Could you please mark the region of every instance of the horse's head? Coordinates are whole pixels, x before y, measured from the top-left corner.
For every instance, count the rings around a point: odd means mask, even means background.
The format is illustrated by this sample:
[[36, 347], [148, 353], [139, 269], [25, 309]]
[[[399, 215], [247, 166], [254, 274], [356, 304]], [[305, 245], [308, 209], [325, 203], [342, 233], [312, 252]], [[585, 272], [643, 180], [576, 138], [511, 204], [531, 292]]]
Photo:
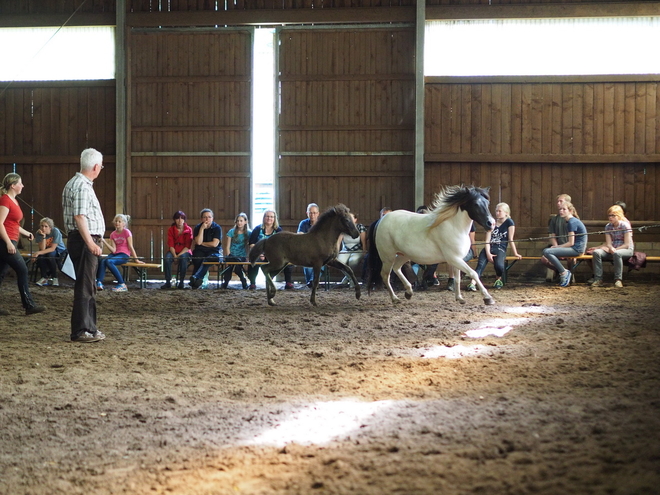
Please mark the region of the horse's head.
[[492, 230], [495, 226], [495, 222], [489, 210], [489, 188], [470, 187], [466, 188], [467, 196], [466, 200], [460, 206], [460, 208], [467, 212], [469, 217], [488, 231]]
[[358, 231], [352, 216], [350, 214], [350, 210], [346, 206], [342, 204], [337, 204], [333, 209], [339, 219], [341, 227], [341, 232], [349, 235], [353, 238], [359, 237], [359, 231]]

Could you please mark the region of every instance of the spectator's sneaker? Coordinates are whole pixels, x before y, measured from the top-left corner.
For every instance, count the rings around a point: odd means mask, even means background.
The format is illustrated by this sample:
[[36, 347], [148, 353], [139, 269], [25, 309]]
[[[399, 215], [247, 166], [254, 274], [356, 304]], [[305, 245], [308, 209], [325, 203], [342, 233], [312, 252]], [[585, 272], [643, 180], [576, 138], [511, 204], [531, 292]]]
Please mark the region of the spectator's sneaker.
[[248, 289], [248, 283], [245, 279], [241, 280], [242, 287], [244, 290]]
[[250, 284], [249, 286], [249, 290], [254, 291], [256, 291], [256, 285], [254, 284]]
[[476, 284], [473, 279], [467, 287], [467, 291], [477, 292]]
[[449, 278], [447, 284], [447, 290], [450, 291], [454, 291], [455, 289], [455, 282], [454, 278]]
[[104, 287], [102, 283], [103, 282], [97, 281], [96, 284], [97, 291], [103, 291], [104, 289]]
[[594, 279], [591, 283], [590, 285], [593, 287], [601, 287], [604, 285], [602, 279]]
[[591, 277], [586, 283], [588, 284], [586, 285], [592, 285], [596, 280], [596, 278], [595, 277]]
[[571, 272], [567, 270], [566, 270], [561, 274], [560, 275], [560, 286], [563, 287], [567, 287], [570, 285], [571, 277]]
[[112, 292], [127, 292], [128, 290], [126, 284], [120, 284], [115, 287], [111, 288]]
[[289, 282], [285, 283], [285, 290], [293, 290], [294, 288], [294, 287], [293, 283]]
[[48, 279], [43, 277], [42, 277], [35, 283], [39, 286], [47, 286], [48, 284]]
[[55, 277], [51, 279], [50, 278], [49, 285], [55, 287], [59, 287], [59, 281], [57, 277]]
[[177, 289], [183, 290], [185, 288], [184, 286], [184, 282], [182, 281], [180, 281], [177, 286]]
[[623, 285], [621, 280], [616, 280], [614, 284], [614, 287], [619, 288], [623, 288]]
[[164, 290], [168, 290], [172, 288], [171, 284], [169, 281], [161, 285], [160, 289]]
[[493, 286], [495, 289], [499, 289], [503, 288], [504, 284], [501, 279], [497, 279], [499, 280], [496, 280]]
[[191, 288], [196, 289], [197, 289], [202, 285], [203, 281], [202, 279], [199, 279], [193, 276], [191, 276], [190, 279], [189, 284]]

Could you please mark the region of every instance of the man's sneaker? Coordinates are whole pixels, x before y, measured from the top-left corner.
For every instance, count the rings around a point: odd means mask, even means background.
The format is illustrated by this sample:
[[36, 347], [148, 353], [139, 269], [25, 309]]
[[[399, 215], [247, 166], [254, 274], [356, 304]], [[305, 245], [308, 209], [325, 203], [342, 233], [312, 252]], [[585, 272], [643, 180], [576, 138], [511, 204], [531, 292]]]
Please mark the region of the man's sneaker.
[[111, 288], [112, 292], [127, 292], [128, 290], [126, 284], [120, 284], [115, 287]]
[[85, 331], [70, 339], [74, 342], [87, 343], [97, 342], [105, 339], [105, 335], [100, 331], [97, 330], [94, 334], [88, 331]]
[[467, 287], [467, 291], [477, 292], [476, 284], [474, 281], [471, 281], [469, 285]]
[[504, 284], [501, 279], [497, 279], [494, 284], [493, 286], [495, 289], [499, 289], [503, 288]]
[[560, 286], [563, 287], [567, 287], [570, 285], [571, 277], [571, 272], [567, 270], [566, 270], [561, 274], [560, 275]]
[[449, 278], [447, 284], [447, 290], [450, 291], [454, 291], [455, 287], [455, 282], [454, 278]]
[[601, 287], [604, 285], [602, 279], [594, 279], [591, 283], [590, 285], [593, 287]]
[[26, 315], [30, 315], [40, 313], [45, 311], [45, 307], [36, 305], [25, 309]]
[[587, 285], [592, 285], [596, 280], [596, 278], [594, 277], [592, 277], [586, 281]]
[[104, 287], [102, 283], [103, 282], [97, 281], [96, 284], [97, 291], [103, 291], [104, 289]]
[[44, 277], [42, 277], [35, 283], [39, 286], [47, 286], [48, 284], [48, 279]]
[[293, 283], [289, 282], [285, 283], [285, 290], [293, 290], [294, 288], [294, 287]]
[[49, 285], [55, 287], [59, 287], [59, 281], [57, 277], [55, 277], [49, 280]]
[[614, 284], [614, 287], [619, 288], [623, 288], [623, 285], [621, 280], [616, 280]]

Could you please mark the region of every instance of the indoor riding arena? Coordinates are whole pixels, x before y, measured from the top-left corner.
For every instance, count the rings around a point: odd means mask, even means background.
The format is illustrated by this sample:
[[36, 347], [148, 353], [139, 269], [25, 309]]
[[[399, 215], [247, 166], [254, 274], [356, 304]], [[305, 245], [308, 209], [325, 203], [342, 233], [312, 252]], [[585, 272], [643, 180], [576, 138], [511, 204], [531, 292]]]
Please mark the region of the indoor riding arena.
[[[100, 494], [319, 494], [647, 495], [660, 491], [660, 67], [648, 50], [660, 27], [660, 1], [512, 0], [343, 1], [73, 0], [2, 0], [0, 10], [0, 177], [21, 177], [2, 189], [0, 212], [0, 495]], [[321, 273], [314, 306], [303, 265], [277, 276], [272, 306], [262, 271], [255, 281], [226, 276], [229, 234], [244, 211], [254, 232], [271, 212], [282, 230], [295, 233], [315, 203], [322, 218], [343, 203], [354, 214], [363, 253], [378, 259], [383, 237], [366, 235], [385, 209], [415, 211], [424, 204], [429, 218], [444, 207], [435, 197], [457, 186], [489, 188], [489, 214], [499, 223], [504, 202], [516, 227], [501, 275], [489, 261], [480, 279], [491, 298], [468, 287], [477, 256], [494, 239], [468, 207], [455, 207], [446, 222], [464, 219], [465, 231], [437, 240], [440, 249], [468, 236], [470, 220], [475, 220], [474, 255], [449, 291], [450, 264], [439, 258], [437, 268], [417, 258], [406, 269], [413, 294], [392, 274], [395, 302], [362, 262], [354, 268], [359, 287], [350, 287], [339, 270], [328, 267]], [[126, 214], [135, 253], [120, 271], [128, 291], [110, 271], [97, 275], [96, 322], [105, 339], [72, 340], [74, 296], [83, 284], [77, 259], [57, 257], [50, 275], [41, 273], [39, 232], [46, 216], [70, 242], [62, 190], [81, 169], [81, 153], [90, 147], [104, 154], [92, 186], [104, 218], [102, 262], [116, 253], [117, 214]], [[209, 278], [195, 280], [197, 266], [178, 276], [180, 258], [167, 281], [164, 270], [173, 215], [185, 211], [187, 226], [200, 231], [205, 208], [222, 229], [223, 257], [204, 266]], [[543, 250], [552, 243], [548, 226], [565, 214], [556, 197], [566, 194], [587, 234], [587, 256], [562, 256], [567, 284], [542, 262]], [[618, 276], [617, 265], [605, 260], [601, 284], [593, 253], [614, 245], [610, 208], [618, 202], [625, 213], [623, 243], [634, 242], [634, 255]], [[31, 300], [44, 312], [29, 311], [20, 269], [6, 259], [24, 257]], [[432, 253], [430, 228], [411, 236], [412, 244]], [[15, 211], [9, 199], [22, 211], [17, 248], [11, 235]], [[338, 239], [324, 263], [348, 252]]]

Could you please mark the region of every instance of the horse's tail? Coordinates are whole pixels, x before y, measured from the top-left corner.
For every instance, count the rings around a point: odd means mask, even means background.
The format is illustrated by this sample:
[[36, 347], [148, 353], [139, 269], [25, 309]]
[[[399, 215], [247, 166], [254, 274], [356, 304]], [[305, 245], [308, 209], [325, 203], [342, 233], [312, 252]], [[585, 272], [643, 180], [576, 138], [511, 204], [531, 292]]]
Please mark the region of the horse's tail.
[[263, 238], [256, 243], [250, 250], [248, 259], [253, 267], [261, 254], [263, 255], [265, 242], [268, 238]]
[[368, 261], [367, 271], [368, 269], [367, 286], [368, 293], [370, 296], [372, 287], [376, 284], [382, 283], [381, 271], [382, 269], [382, 261], [379, 255], [376, 243], [376, 233], [380, 220], [371, 225], [367, 234], [369, 247], [367, 255]]

